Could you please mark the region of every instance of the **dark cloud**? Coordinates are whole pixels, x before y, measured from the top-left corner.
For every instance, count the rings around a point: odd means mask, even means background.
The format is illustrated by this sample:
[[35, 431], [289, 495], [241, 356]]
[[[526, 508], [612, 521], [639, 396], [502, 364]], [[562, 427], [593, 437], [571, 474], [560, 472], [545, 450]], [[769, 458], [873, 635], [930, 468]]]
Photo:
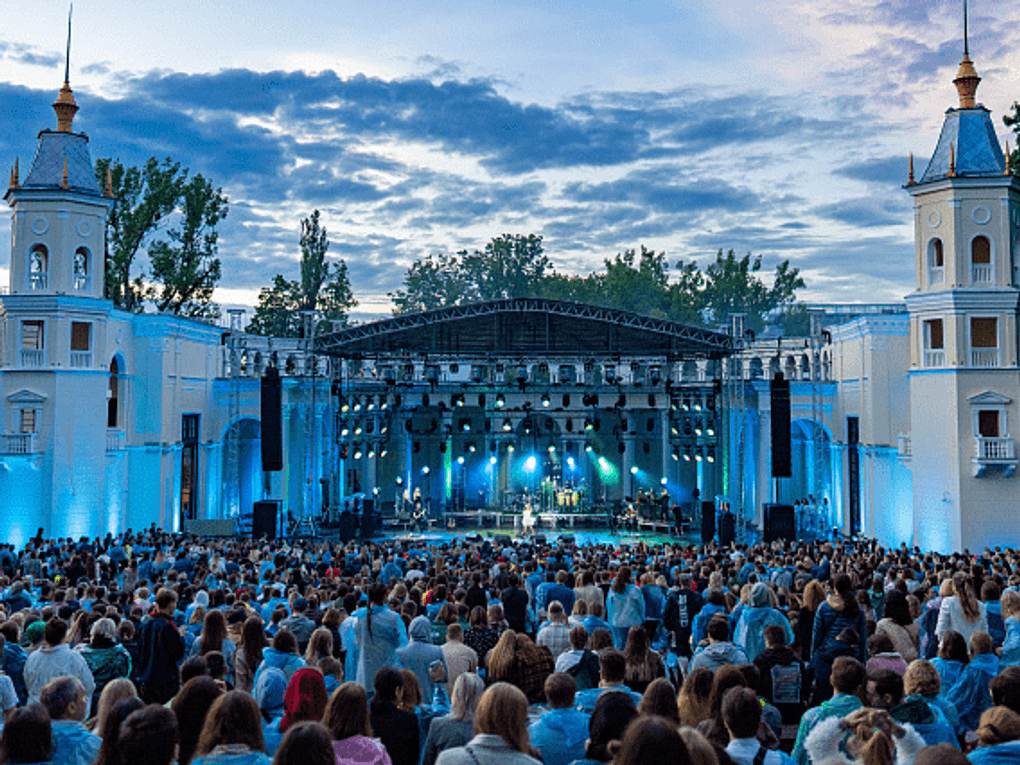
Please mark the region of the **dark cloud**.
[[888, 156], [863, 161], [840, 168], [835, 171], [837, 175], [869, 183], [875, 183], [887, 188], [893, 188], [906, 182], [908, 176], [909, 156]]
[[64, 62], [64, 55], [55, 52], [41, 51], [33, 46], [12, 42], [0, 40], [0, 59], [5, 59], [23, 64], [50, 68], [58, 66]]
[[758, 206], [760, 202], [758, 195], [746, 189], [741, 189], [716, 179], [697, 182], [676, 180], [671, 177], [674, 173], [658, 171], [651, 172], [637, 171], [621, 179], [602, 183], [571, 183], [564, 188], [564, 197], [573, 202], [586, 203], [621, 203], [636, 204], [656, 212], [696, 214], [712, 210], [736, 211], [746, 211]]

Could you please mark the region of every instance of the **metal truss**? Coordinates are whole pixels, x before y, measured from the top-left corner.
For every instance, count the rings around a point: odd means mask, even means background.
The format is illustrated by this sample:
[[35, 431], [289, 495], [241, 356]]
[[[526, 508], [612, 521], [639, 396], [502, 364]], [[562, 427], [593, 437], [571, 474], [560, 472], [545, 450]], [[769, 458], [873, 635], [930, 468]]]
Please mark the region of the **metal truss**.
[[[632, 330], [647, 336], [648, 345], [638, 348], [598, 346], [598, 337], [587, 336], [575, 352], [581, 354], [625, 356], [646, 356], [654, 345], [661, 348], [661, 353], [675, 358], [722, 358], [735, 352], [732, 338], [728, 335], [676, 322], [598, 306], [536, 298], [514, 298], [447, 307], [425, 312], [404, 315], [352, 327], [316, 338], [316, 351], [327, 355], [343, 357], [349, 356], [403, 353], [458, 353], [469, 355], [469, 351], [446, 344], [434, 331], [453, 322], [492, 317], [498, 325], [498, 317], [505, 316], [511, 320], [529, 314], [547, 317], [545, 349], [535, 347], [522, 351], [532, 355], [549, 355], [549, 316], [586, 320], [609, 328]], [[479, 341], [489, 334], [491, 324], [469, 326], [463, 333], [474, 333]], [[498, 353], [503, 351], [494, 337], [491, 352]], [[398, 333], [407, 333], [406, 344], [399, 342]], [[421, 343], [431, 329], [430, 343]], [[521, 348], [505, 351], [521, 353]], [[562, 347], [554, 353], [564, 353]]]

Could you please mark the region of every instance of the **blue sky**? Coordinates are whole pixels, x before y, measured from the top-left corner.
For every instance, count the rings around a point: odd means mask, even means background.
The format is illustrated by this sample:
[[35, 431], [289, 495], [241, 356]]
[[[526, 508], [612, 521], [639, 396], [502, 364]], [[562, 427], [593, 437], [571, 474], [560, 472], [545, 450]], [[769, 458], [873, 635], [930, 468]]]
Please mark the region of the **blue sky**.
[[[912, 218], [905, 183], [908, 152], [916, 152], [920, 173], [936, 141], [943, 113], [957, 101], [952, 82], [962, 49], [960, 4], [908, 0], [648, 2], [451, 2], [442, 5], [377, 0], [371, 3], [324, 2], [81, 0], [75, 10], [71, 82], [81, 109], [75, 126], [91, 135], [93, 154], [139, 164], [150, 155], [171, 156], [224, 188], [232, 203], [221, 237], [221, 303], [251, 303], [276, 272], [296, 276], [298, 221], [318, 206], [331, 235], [331, 253], [346, 260], [364, 315], [389, 312], [388, 298], [413, 260], [431, 252], [476, 248], [500, 233], [540, 233], [558, 271], [586, 273], [624, 249], [645, 244], [678, 259], [707, 262], [719, 248], [764, 254], [767, 267], [789, 257], [808, 281], [805, 300], [896, 301], [913, 288]], [[4, 8], [0, 52], [0, 159], [29, 165], [38, 129], [54, 125], [50, 104], [61, 81], [66, 4], [40, 0]], [[1020, 95], [1020, 10], [986, 0], [971, 2], [971, 53], [984, 80], [978, 94], [1005, 140], [1001, 116]], [[9, 241], [9, 221], [2, 221], [0, 240]]]

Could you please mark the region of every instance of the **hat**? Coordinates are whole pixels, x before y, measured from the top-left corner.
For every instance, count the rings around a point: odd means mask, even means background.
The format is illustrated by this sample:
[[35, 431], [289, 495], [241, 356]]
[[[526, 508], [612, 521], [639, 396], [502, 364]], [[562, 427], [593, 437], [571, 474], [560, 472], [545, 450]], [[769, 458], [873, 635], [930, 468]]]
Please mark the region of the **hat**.
[[309, 604], [307, 600], [303, 597], [299, 597], [294, 600], [293, 606], [293, 610], [296, 612], [302, 612], [307, 610]]
[[31, 643], [35, 643], [39, 642], [43, 639], [45, 628], [45, 623], [41, 621], [36, 621], [28, 626], [25, 631], [26, 636]]

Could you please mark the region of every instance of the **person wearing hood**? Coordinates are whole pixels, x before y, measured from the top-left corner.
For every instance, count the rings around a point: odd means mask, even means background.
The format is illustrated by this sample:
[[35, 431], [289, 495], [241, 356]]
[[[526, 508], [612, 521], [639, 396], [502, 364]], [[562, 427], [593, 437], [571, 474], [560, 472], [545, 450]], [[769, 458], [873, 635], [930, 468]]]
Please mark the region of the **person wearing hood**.
[[262, 672], [269, 668], [277, 668], [283, 672], [288, 682], [295, 672], [307, 666], [306, 662], [297, 654], [297, 643], [292, 633], [285, 629], [281, 629], [274, 636], [272, 646], [263, 650], [263, 659], [256, 672], [253, 683], [257, 684]]
[[767, 626], [775, 624], [783, 628], [787, 645], [792, 644], [794, 636], [788, 620], [781, 612], [771, 606], [769, 586], [762, 581], [752, 585], [749, 605], [743, 609], [737, 622], [733, 641], [743, 647], [748, 659], [752, 662], [765, 648], [764, 630]]
[[893, 720], [901, 724], [910, 723], [927, 745], [936, 745], [942, 743], [957, 744], [957, 739], [952, 727], [943, 715], [920, 695], [904, 696], [904, 683], [902, 677], [890, 669], [868, 670], [866, 686], [866, 697], [869, 708], [886, 710]]
[[431, 624], [428, 618], [424, 616], [418, 616], [411, 621], [409, 632], [410, 644], [396, 651], [400, 666], [413, 672], [418, 680], [423, 697], [429, 700], [433, 698], [434, 684], [430, 676], [430, 666], [436, 661], [441, 662], [445, 670], [444, 676], [449, 676], [449, 671], [442, 648], [431, 643]]
[[692, 647], [696, 650], [700, 643], [707, 638], [707, 627], [712, 618], [719, 615], [726, 616], [725, 597], [721, 590], [710, 590], [705, 595], [704, 604], [698, 613], [694, 616], [691, 629], [691, 636], [690, 640]]
[[999, 659], [994, 652], [991, 638], [986, 632], [977, 631], [971, 636], [970, 643], [971, 660], [963, 669], [959, 678], [946, 694], [946, 700], [960, 711], [960, 721], [969, 731], [977, 728], [981, 714], [992, 705], [989, 689], [990, 682], [999, 672]]
[[273, 755], [278, 747], [283, 735], [280, 731], [280, 726], [285, 714], [285, 696], [288, 686], [287, 678], [283, 671], [274, 667], [270, 667], [260, 674], [259, 678], [254, 687], [254, 698], [259, 707], [262, 718], [262, 728], [267, 754]]
[[1005, 706], [996, 706], [985, 711], [981, 716], [976, 732], [979, 747], [970, 753], [969, 758], [972, 765], [1005, 765], [1020, 762], [1020, 715]]
[[309, 721], [317, 722], [321, 720], [325, 711], [328, 699], [325, 688], [323, 675], [316, 669], [304, 668], [296, 671], [288, 683], [284, 700], [284, 716], [279, 725], [279, 730], [282, 735], [292, 726], [300, 722]]
[[729, 626], [727, 620], [723, 617], [717, 617], [708, 623], [708, 635], [709, 645], [695, 655], [690, 664], [689, 671], [700, 668], [705, 668], [713, 671], [726, 664], [738, 665], [748, 663], [748, 657], [743, 649], [729, 641]]
[[68, 629], [67, 623], [60, 619], [54, 617], [44, 626], [44, 645], [29, 656], [25, 666], [24, 675], [30, 703], [39, 701], [40, 694], [43, 688], [49, 681], [59, 677], [68, 676], [79, 680], [90, 701], [95, 690], [95, 681], [87, 663], [80, 653], [72, 650], [65, 640]]
[[131, 657], [127, 650], [117, 642], [117, 634], [116, 627], [111, 619], [103, 617], [93, 624], [90, 633], [90, 642], [81, 649], [81, 654], [92, 673], [95, 685], [91, 698], [91, 708], [94, 712], [98, 707], [99, 698], [105, 686], [115, 679], [129, 677], [132, 667]]
[[570, 675], [558, 671], [547, 678], [544, 687], [545, 694], [549, 709], [536, 721], [529, 726], [531, 745], [540, 751], [544, 765], [564, 765], [584, 757], [589, 725], [589, 716], [573, 708], [576, 694], [576, 683]]

